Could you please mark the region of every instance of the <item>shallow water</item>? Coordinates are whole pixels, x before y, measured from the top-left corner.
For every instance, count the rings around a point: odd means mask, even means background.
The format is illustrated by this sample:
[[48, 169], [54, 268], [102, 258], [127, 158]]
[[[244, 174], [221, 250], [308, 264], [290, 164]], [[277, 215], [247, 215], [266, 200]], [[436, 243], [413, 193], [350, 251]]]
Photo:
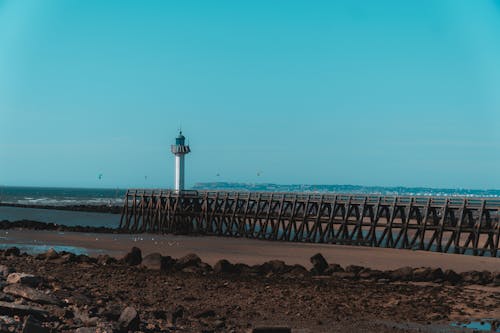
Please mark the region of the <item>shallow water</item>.
[[[73, 253], [76, 255], [84, 254], [85, 255], [89, 255], [89, 250], [85, 248], [79, 247], [58, 245], [42, 244], [41, 245], [24, 243], [11, 243], [9, 244], [0, 244], [0, 250], [4, 250], [11, 247], [17, 247], [21, 252], [25, 252], [32, 255], [47, 252], [51, 248], [58, 252], [64, 251]], [[99, 252], [98, 250], [94, 252]]]
[[13, 221], [25, 219], [49, 223], [61, 224], [69, 226], [75, 226], [79, 225], [83, 226], [102, 227], [100, 226], [114, 228], [119, 227], [120, 218], [119, 214], [88, 212], [60, 210], [29, 208], [24, 208], [4, 206], [0, 206], [0, 220], [6, 220]]
[[500, 332], [500, 327], [497, 327], [494, 331], [492, 328], [492, 320], [490, 319], [484, 319], [486, 320], [478, 321], [472, 321], [468, 323], [452, 323], [451, 326], [455, 327], [466, 328], [479, 331], [494, 332]]

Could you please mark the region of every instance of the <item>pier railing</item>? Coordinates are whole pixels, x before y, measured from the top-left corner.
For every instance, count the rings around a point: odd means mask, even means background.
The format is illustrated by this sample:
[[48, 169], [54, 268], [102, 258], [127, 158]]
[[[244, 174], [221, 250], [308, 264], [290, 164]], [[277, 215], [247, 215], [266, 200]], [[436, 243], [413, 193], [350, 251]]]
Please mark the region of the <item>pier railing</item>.
[[223, 236], [242, 237], [281, 241], [324, 243], [424, 250], [451, 253], [498, 257], [500, 253], [500, 199], [490, 198], [362, 195], [358, 194], [336, 194], [214, 191], [195, 191], [147, 190], [140, 189], [127, 191], [119, 228], [135, 232], [172, 233], [192, 233]]

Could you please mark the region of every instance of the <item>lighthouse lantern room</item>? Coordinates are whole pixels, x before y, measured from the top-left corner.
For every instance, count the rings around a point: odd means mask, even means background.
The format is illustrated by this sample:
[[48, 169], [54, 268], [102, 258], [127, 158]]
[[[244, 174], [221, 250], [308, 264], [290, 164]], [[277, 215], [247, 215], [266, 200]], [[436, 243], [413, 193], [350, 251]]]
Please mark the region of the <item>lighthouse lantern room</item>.
[[175, 141], [175, 145], [171, 145], [171, 151], [175, 156], [175, 191], [178, 192], [184, 190], [184, 182], [185, 178], [184, 173], [185, 170], [184, 157], [186, 154], [190, 153], [190, 149], [189, 145], [185, 145], [185, 138], [181, 130]]

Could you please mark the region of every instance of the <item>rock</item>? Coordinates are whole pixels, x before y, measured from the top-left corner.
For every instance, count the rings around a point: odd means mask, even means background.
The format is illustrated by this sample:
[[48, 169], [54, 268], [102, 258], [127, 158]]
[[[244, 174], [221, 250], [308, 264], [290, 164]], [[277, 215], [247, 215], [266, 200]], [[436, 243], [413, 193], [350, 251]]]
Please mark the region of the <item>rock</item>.
[[434, 268], [432, 269], [431, 270], [430, 277], [430, 281], [434, 281], [441, 280], [444, 278], [444, 274], [441, 268]]
[[27, 315], [31, 315], [38, 319], [43, 319], [48, 316], [48, 312], [41, 308], [36, 307], [17, 304], [0, 301], [0, 314], [7, 315], [17, 315], [22, 316]]
[[263, 270], [267, 273], [268, 273], [280, 274], [286, 272], [288, 267], [287, 266], [283, 261], [279, 260], [270, 260], [272, 261], [265, 262], [262, 266]]
[[417, 268], [413, 269], [412, 281], [431, 281], [435, 280], [432, 277], [432, 269], [429, 267], [419, 267], [421, 268]]
[[5, 265], [0, 265], [0, 276], [5, 277], [7, 277], [11, 272], [12, 274], [13, 270], [7, 266]]
[[28, 286], [16, 283], [17, 284], [11, 284], [7, 286], [3, 289], [4, 292], [12, 295], [21, 297], [32, 301], [37, 303], [44, 304], [52, 304], [57, 305], [61, 302], [54, 296], [32, 288]]
[[377, 280], [385, 277], [385, 273], [382, 271], [378, 270], [374, 270], [367, 268], [366, 268], [357, 274], [360, 279], [364, 279]]
[[194, 318], [202, 318], [215, 317], [216, 315], [215, 311], [211, 310], [206, 310], [204, 311], [203, 311], [194, 315]]
[[412, 279], [413, 275], [413, 269], [410, 267], [401, 267], [389, 273], [389, 278], [393, 281], [409, 281]]
[[312, 263], [313, 267], [312, 272], [315, 274], [322, 275], [327, 268], [328, 268], [328, 264], [322, 254], [318, 253], [316, 254], [310, 258], [310, 262]]
[[292, 332], [291, 328], [287, 327], [257, 327], [252, 330], [252, 333], [290, 333]]
[[468, 284], [473, 284], [482, 285], [487, 284], [493, 281], [493, 275], [486, 271], [483, 272], [479, 271], [469, 271], [460, 274], [464, 282]]
[[201, 263], [201, 259], [195, 254], [194, 253], [190, 253], [185, 256], [178, 259], [175, 265], [177, 269], [181, 270], [187, 267], [197, 266]]
[[329, 264], [325, 271], [324, 272], [325, 275], [330, 275], [335, 272], [344, 272], [344, 269], [340, 266], [342, 265], [336, 264]]
[[13, 296], [3, 293], [5, 292], [0, 292], [0, 301], [11, 302], [15, 301], [15, 298]]
[[20, 251], [19, 248], [15, 247], [11, 247], [7, 249], [6, 249], [4, 253], [4, 256], [16, 256], [16, 257], [20, 255]]
[[115, 258], [110, 256], [106, 254], [99, 254], [96, 259], [98, 265], [107, 266], [112, 265], [110, 264], [114, 264], [118, 261]]
[[297, 278], [302, 278], [306, 276], [310, 275], [309, 271], [304, 267], [300, 265], [293, 265], [287, 273], [283, 275], [284, 277]]
[[141, 265], [144, 267], [148, 269], [154, 270], [167, 271], [172, 269], [176, 261], [169, 256], [163, 256], [159, 253], [153, 253], [143, 257]]
[[76, 328], [75, 333], [93, 333], [102, 332], [100, 329], [99, 331], [97, 327], [81, 327], [77, 329]]
[[142, 253], [140, 249], [136, 247], [133, 247], [129, 253], [127, 253], [123, 259], [124, 262], [129, 265], [132, 266], [140, 265], [142, 261]]
[[55, 249], [51, 248], [49, 250], [45, 252], [45, 259], [50, 260], [56, 259], [59, 258], [59, 255]]
[[356, 273], [352, 272], [335, 272], [331, 274], [332, 277], [342, 279], [346, 279], [353, 280], [357, 278], [357, 277]]
[[120, 318], [121, 312], [120, 306], [118, 305], [113, 305], [110, 305], [103, 310], [100, 315], [108, 320], [112, 321], [116, 321]]
[[178, 305], [172, 313], [172, 323], [175, 324], [177, 320], [178, 319], [183, 317], [184, 315], [185, 310], [183, 306], [182, 305]]
[[152, 253], [148, 255], [147, 255], [142, 259], [141, 266], [142, 266], [148, 269], [157, 270], [161, 270], [162, 259], [162, 255], [159, 253]]
[[135, 308], [133, 307], [126, 307], [122, 312], [118, 320], [118, 322], [120, 329], [125, 330], [130, 330], [135, 331], [139, 329], [140, 319], [138, 314]]
[[462, 278], [459, 274], [454, 271], [450, 269], [449, 269], [444, 272], [444, 274], [443, 279], [453, 284], [457, 284], [457, 283], [461, 282]]
[[359, 273], [363, 270], [365, 269], [365, 267], [356, 265], [347, 265], [345, 269], [346, 272], [353, 273], [357, 275]]
[[12, 273], [8, 275], [6, 280], [8, 284], [15, 284], [17, 283], [35, 287], [42, 283], [42, 278], [40, 277], [29, 274], [23, 273]]
[[47, 328], [40, 325], [42, 324], [36, 319], [30, 315], [28, 315], [25, 319], [22, 329], [22, 333], [48, 333], [51, 331]]

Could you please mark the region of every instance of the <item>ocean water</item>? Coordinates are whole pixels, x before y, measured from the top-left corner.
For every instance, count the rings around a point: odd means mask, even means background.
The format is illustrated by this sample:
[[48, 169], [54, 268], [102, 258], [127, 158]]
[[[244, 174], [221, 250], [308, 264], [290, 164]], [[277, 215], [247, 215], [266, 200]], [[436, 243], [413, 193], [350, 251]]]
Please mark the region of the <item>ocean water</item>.
[[101, 189], [79, 188], [62, 188], [40, 187], [24, 187], [0, 186], [0, 203], [9, 203], [33, 205], [97, 205], [123, 205], [123, 198], [126, 192], [126, 189]]
[[[371, 194], [389, 195], [426, 196], [455, 196], [500, 198], [500, 190], [490, 189], [451, 189], [416, 187], [394, 187], [372, 186], [344, 185], [285, 185], [265, 183], [256, 184], [216, 182], [218, 183], [197, 183], [190, 189], [197, 190], [210, 190], [287, 192], [334, 193]], [[34, 205], [111, 205], [122, 206], [126, 189], [61, 188], [39, 187], [24, 187], [0, 186], [0, 203], [10, 203]]]

